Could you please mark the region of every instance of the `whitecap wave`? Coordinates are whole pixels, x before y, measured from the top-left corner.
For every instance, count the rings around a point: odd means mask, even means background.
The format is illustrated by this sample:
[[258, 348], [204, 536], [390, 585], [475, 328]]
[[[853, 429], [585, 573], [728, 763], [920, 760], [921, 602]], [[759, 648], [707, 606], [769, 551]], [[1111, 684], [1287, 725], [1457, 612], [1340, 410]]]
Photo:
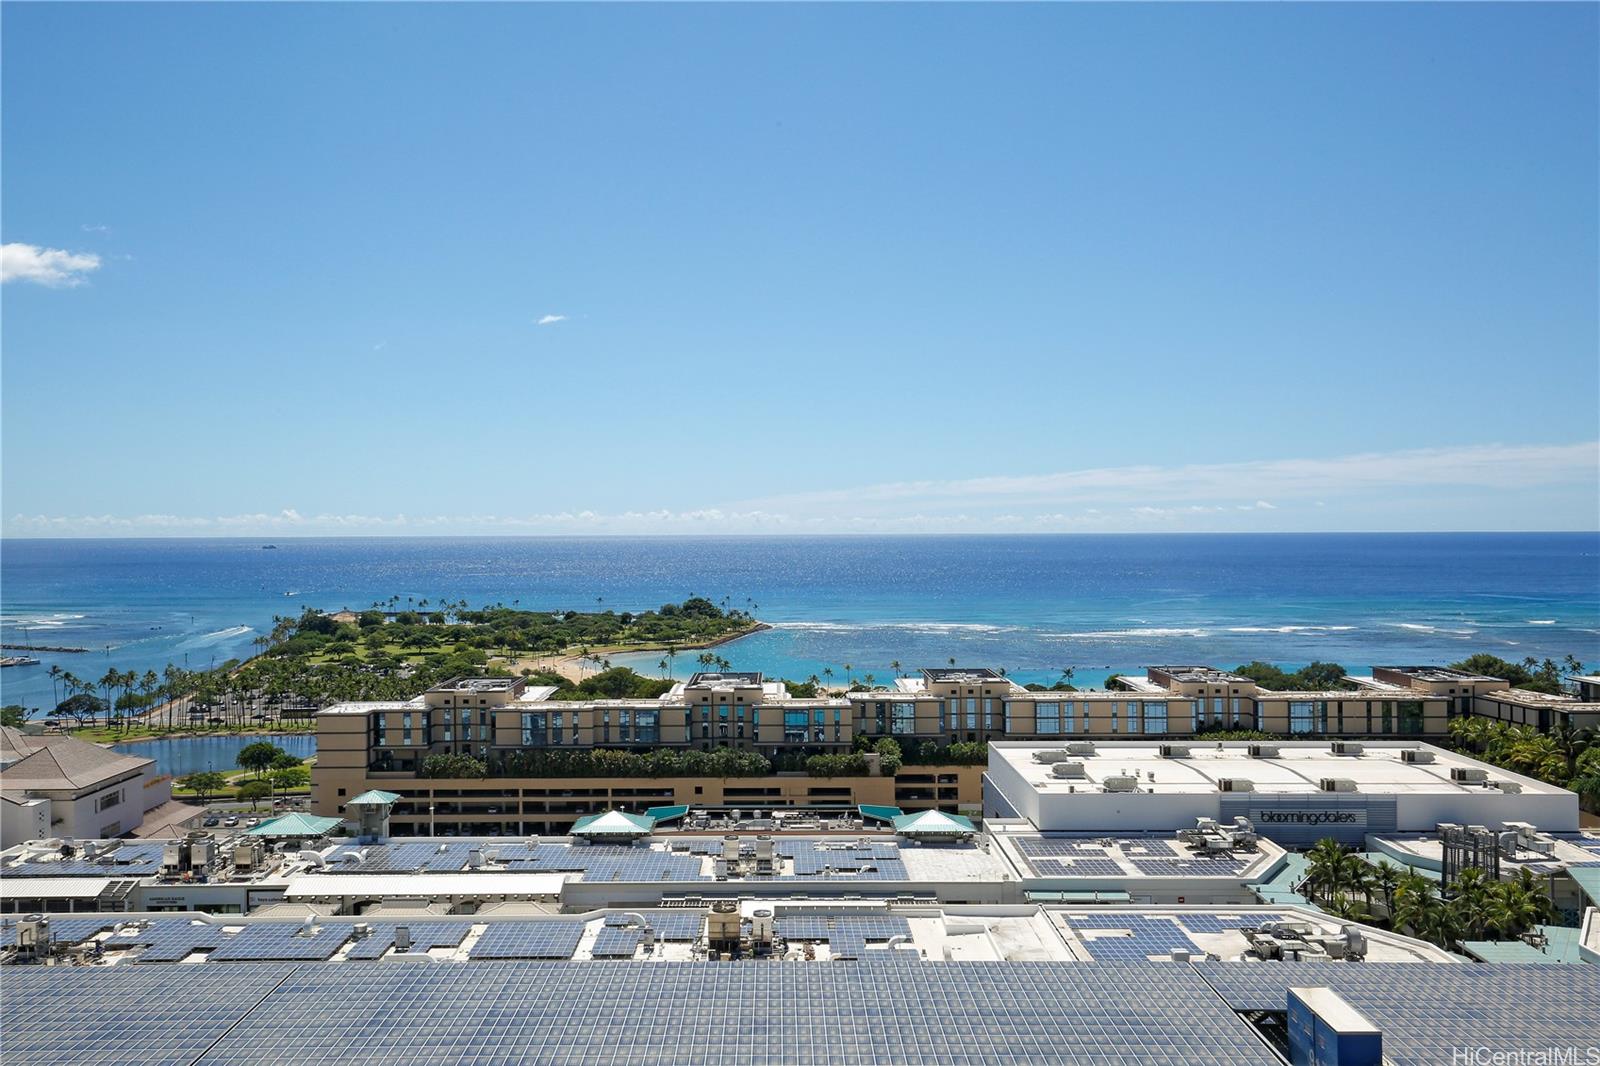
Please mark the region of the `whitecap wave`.
[[1557, 620], [1553, 619], [1541, 619], [1537, 620], [1527, 620], [1526, 625], [1553, 625], [1557, 624]]
[[850, 632], [889, 631], [935, 633], [971, 632], [976, 633], [999, 633], [1020, 631], [1021, 627], [976, 623], [933, 622], [879, 623], [852, 623], [809, 621], [780, 621], [771, 623], [772, 628], [782, 630], [822, 632]]
[[1043, 637], [1067, 640], [1091, 640], [1154, 637], [1204, 637], [1209, 635], [1209, 631], [1201, 628], [1173, 627], [1136, 627], [1136, 628], [1074, 632], [1044, 633]]
[[1225, 632], [1247, 634], [1264, 634], [1325, 633], [1354, 631], [1357, 627], [1352, 625], [1285, 625], [1281, 626], [1243, 626], [1227, 628]]

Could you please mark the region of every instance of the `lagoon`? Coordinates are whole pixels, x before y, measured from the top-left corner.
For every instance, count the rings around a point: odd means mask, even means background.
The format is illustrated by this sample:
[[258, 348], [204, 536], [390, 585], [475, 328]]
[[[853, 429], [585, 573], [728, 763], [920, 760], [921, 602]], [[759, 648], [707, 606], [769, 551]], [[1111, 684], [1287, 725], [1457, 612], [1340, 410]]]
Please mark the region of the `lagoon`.
[[305, 759], [316, 754], [316, 737], [310, 733], [278, 736], [258, 736], [208, 735], [170, 738], [114, 744], [112, 749], [123, 754], [155, 759], [160, 772], [178, 777], [207, 770], [225, 771], [237, 769], [236, 759], [239, 751], [249, 744], [264, 740], [277, 745], [294, 756]]

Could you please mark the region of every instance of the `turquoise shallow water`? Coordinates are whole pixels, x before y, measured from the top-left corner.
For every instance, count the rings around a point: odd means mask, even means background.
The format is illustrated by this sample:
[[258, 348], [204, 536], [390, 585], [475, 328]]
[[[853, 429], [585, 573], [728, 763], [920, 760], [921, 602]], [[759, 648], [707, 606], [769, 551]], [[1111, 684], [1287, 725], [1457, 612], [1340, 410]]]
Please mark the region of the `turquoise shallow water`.
[[[1070, 665], [1085, 680], [1154, 663], [1206, 662], [1229, 667], [1256, 658], [1291, 666], [1324, 658], [1361, 670], [1377, 663], [1452, 661], [1479, 649], [1513, 658], [1573, 655], [1600, 664], [1600, 533], [1575, 534], [1363, 534], [896, 537], [307, 539], [278, 541], [274, 551], [244, 540], [5, 541], [0, 552], [0, 627], [6, 642], [89, 647], [85, 655], [39, 653], [44, 664], [0, 671], [4, 701], [42, 707], [52, 702], [48, 665], [98, 678], [109, 667], [159, 670], [169, 661], [197, 668], [248, 655], [275, 615], [298, 613], [304, 606], [361, 608], [383, 598], [516, 602], [525, 607], [643, 609], [697, 594], [752, 610], [776, 628], [719, 649], [736, 666], [795, 678], [832, 669], [887, 678], [894, 659], [908, 667], [958, 662], [1003, 666], [1021, 680], [1050, 680]], [[675, 663], [680, 676], [696, 668], [687, 653]], [[652, 673], [659, 655], [629, 659]]]

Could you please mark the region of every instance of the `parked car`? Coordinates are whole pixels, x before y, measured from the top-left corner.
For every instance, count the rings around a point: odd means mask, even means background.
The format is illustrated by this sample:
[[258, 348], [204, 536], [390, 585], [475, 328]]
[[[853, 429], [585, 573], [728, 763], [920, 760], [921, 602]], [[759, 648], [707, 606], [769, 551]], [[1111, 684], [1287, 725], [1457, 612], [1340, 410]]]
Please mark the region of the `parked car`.
[[220, 817], [214, 814], [206, 816], [202, 823], [202, 827], [209, 828], [214, 827], [219, 825], [221, 821]]
[[229, 815], [224, 819], [222, 824], [226, 827], [238, 827], [240, 819], [237, 815]]

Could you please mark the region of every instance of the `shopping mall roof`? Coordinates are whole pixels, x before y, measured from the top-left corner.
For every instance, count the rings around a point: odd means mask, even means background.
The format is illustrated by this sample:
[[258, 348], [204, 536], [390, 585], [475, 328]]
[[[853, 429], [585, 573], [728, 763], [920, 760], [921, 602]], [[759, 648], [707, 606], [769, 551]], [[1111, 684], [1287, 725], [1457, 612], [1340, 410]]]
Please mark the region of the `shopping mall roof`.
[[[1044, 794], [1115, 791], [1122, 783], [1111, 779], [1133, 779], [1125, 791], [1147, 794], [1204, 794], [1230, 790], [1221, 782], [1245, 783], [1251, 793], [1318, 794], [1325, 780], [1351, 782], [1346, 791], [1371, 794], [1422, 793], [1459, 794], [1484, 791], [1487, 783], [1509, 780], [1523, 793], [1559, 794], [1564, 789], [1420, 742], [1371, 741], [1195, 742], [1112, 741], [1072, 742], [1064, 738], [1063, 743], [999, 742], [990, 744], [991, 760], [1002, 759], [1027, 785]], [[1061, 764], [1079, 764], [1082, 773], [1053, 769]], [[1418, 762], [1402, 754], [1408, 751], [1424, 753]], [[1456, 770], [1468, 771], [1468, 779], [1457, 779]]]
[[[640, 1066], [701, 1061], [712, 1046], [727, 1066], [767, 1061], [802, 1050], [818, 1066], [876, 1060], [909, 1066], [1020, 1062], [1212, 1063], [1216, 1066], [1277, 1066], [1282, 1061], [1242, 1015], [1253, 1010], [1284, 1011], [1289, 987], [1329, 986], [1382, 1030], [1385, 1057], [1398, 1062], [1449, 1062], [1452, 1049], [1587, 1047], [1600, 1022], [1600, 967], [1435, 965], [1427, 974], [1423, 1001], [1415, 965], [1233, 964], [954, 962], [909, 973], [905, 966], [861, 963], [800, 967], [701, 962], [651, 968], [647, 981], [630, 961], [572, 963], [513, 961], [489, 966], [455, 967], [366, 962], [340, 964], [208, 963], [202, 966], [25, 967], [10, 973], [0, 1011], [9, 1056], [26, 1063], [104, 1063], [172, 1061], [208, 1066], [260, 1061], [265, 1048], [284, 1066], [337, 1061], [426, 1066], [470, 1059], [491, 1066], [536, 1060], [553, 1066], [615, 1063], [621, 1048]], [[760, 1004], [755, 1009], [696, 1010], [700, 1003]], [[595, 1009], [618, 1002], [627, 1010]]]

